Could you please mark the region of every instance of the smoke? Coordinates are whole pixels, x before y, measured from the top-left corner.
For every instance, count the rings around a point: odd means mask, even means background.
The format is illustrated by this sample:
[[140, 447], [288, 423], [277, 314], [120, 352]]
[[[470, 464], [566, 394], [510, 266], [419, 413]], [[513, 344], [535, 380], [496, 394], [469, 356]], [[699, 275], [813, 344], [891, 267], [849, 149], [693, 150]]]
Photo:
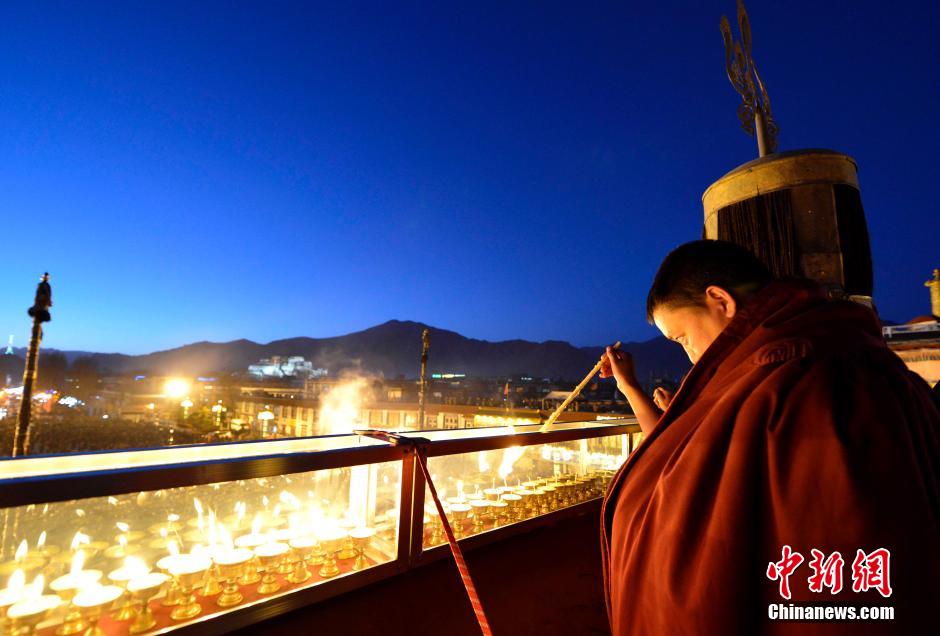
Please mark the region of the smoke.
[[363, 377], [354, 377], [340, 383], [321, 396], [321, 403], [318, 415], [318, 424], [322, 434], [331, 434], [350, 433], [356, 428], [361, 427], [362, 406], [368, 399], [370, 391], [370, 381]]

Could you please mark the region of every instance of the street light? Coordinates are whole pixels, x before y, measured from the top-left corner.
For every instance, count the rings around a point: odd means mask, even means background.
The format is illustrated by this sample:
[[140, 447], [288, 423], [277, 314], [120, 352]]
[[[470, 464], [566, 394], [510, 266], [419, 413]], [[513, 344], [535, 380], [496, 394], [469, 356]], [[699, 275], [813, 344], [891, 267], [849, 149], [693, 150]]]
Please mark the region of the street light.
[[193, 406], [193, 402], [187, 397], [186, 399], [180, 402], [180, 406], [184, 409], [183, 413], [183, 417], [184, 421], [188, 418], [188, 410]]
[[260, 412], [257, 416], [261, 422], [262, 436], [265, 437], [267, 436], [267, 431], [270, 421], [274, 419], [275, 417], [274, 413], [269, 410], [265, 409], [264, 411]]
[[221, 399], [216, 404], [211, 407], [211, 411], [216, 414], [216, 428], [221, 430], [222, 426], [222, 413], [227, 410], [222, 404]]
[[170, 398], [181, 398], [188, 395], [190, 388], [190, 382], [181, 378], [169, 378], [164, 385], [164, 395]]

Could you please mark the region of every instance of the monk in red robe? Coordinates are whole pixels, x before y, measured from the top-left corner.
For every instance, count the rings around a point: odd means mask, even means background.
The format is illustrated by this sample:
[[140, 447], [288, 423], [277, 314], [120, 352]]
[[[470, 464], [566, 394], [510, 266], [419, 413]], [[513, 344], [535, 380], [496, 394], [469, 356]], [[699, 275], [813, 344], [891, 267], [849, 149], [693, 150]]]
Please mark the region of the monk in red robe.
[[[725, 241], [696, 241], [676, 248], [661, 264], [647, 300], [648, 317], [666, 336], [684, 347], [694, 365], [673, 397], [659, 396], [664, 412], [639, 388], [628, 353], [608, 350], [604, 376], [614, 375], [633, 408], [646, 437], [613, 479], [603, 506], [602, 547], [609, 618], [615, 636], [707, 634], [940, 634], [940, 405], [925, 382], [886, 347], [874, 311], [850, 301], [832, 300], [816, 282], [799, 279], [775, 280], [750, 252]], [[894, 618], [865, 621], [872, 608]]]

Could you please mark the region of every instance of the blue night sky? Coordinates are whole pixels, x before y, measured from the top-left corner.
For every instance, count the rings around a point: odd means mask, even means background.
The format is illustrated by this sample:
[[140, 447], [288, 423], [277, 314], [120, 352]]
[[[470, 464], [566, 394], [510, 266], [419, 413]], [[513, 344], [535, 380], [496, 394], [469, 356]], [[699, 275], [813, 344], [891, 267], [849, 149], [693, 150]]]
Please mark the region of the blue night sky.
[[[735, 1], [582, 3], [357, 3], [207, 2], [4, 3], [1, 9], [0, 206], [3, 217], [3, 292], [0, 296], [0, 332], [27, 341], [27, 314], [38, 273], [51, 271], [55, 303], [45, 347], [140, 353], [196, 341], [338, 335], [396, 318], [416, 320], [483, 339], [560, 339], [583, 345], [653, 337], [642, 311], [648, 284], [667, 250], [701, 234], [701, 192], [722, 174], [756, 156], [756, 145], [737, 126], [738, 97], [725, 78], [718, 22], [722, 12], [734, 18]], [[940, 263], [936, 165], [940, 4], [928, 3], [749, 1], [755, 50], [781, 129], [780, 148], [829, 147], [856, 157], [874, 250], [877, 302], [884, 316], [899, 321], [930, 310], [924, 282]]]

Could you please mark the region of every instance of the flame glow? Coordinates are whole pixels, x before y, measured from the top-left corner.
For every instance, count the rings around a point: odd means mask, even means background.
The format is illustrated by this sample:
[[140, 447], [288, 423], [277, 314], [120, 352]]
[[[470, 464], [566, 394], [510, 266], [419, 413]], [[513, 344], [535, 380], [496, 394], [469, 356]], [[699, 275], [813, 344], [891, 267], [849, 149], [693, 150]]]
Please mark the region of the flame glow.
[[197, 525], [199, 530], [203, 531], [204, 527], [203, 518], [203, 507], [200, 500], [197, 498], [193, 498], [193, 504], [195, 509], [197, 513]]
[[28, 552], [28, 544], [25, 539], [20, 542], [18, 547], [15, 552], [14, 560], [17, 562], [21, 562], [26, 556]]
[[75, 534], [73, 538], [70, 546], [71, 550], [77, 550], [80, 546], [90, 544], [90, 537], [79, 531]]
[[25, 572], [21, 569], [16, 569], [8, 580], [7, 589], [12, 590], [22, 590], [25, 585]]
[[39, 574], [30, 585], [26, 594], [29, 598], [38, 598], [42, 596], [45, 586], [45, 579], [43, 575]]
[[234, 546], [233, 541], [231, 535], [223, 523], [219, 522], [217, 525], [217, 529], [219, 538], [219, 543], [229, 549], [232, 549]]
[[78, 572], [82, 571], [84, 565], [85, 559], [85, 554], [83, 550], [78, 550], [72, 559], [70, 567], [70, 573], [75, 574]]
[[123, 567], [129, 576], [127, 577], [130, 579], [145, 575], [151, 570], [142, 559], [133, 556], [129, 556], [124, 559]]
[[514, 446], [505, 449], [501, 463], [498, 469], [498, 475], [505, 480], [508, 475], [512, 473], [514, 465], [525, 452], [525, 447], [518, 447]]

